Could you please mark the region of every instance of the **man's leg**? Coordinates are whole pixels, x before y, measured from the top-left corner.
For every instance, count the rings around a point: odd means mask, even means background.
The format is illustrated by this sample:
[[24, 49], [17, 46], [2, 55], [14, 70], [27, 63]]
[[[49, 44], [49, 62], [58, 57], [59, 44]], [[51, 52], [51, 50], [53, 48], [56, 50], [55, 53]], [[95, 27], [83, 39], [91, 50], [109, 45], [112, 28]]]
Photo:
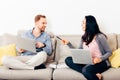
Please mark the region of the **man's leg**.
[[[8, 56], [4, 56], [2, 59], [2, 61], [3, 65], [9, 68], [16, 69], [30, 69], [34, 70], [34, 66], [30, 66], [21, 61], [17, 59], [17, 57]], [[21, 55], [21, 57], [22, 57], [22, 56]], [[24, 59], [24, 56], [23, 57]]]
[[31, 66], [36, 66], [40, 65], [46, 61], [47, 57], [47, 53], [43, 51], [42, 51], [38, 53], [29, 60], [25, 62], [27, 64]]

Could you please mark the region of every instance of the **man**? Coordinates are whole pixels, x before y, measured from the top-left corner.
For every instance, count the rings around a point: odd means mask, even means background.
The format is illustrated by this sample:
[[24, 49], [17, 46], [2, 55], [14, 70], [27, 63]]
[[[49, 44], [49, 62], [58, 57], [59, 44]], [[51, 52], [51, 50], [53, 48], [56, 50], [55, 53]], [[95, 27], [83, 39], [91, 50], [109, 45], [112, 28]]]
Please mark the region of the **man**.
[[[31, 30], [26, 31], [28, 32], [23, 33], [22, 37], [27, 38], [34, 39], [36, 42], [36, 53], [31, 52], [29, 51], [25, 51], [27, 50], [17, 48], [18, 52], [22, 53], [21, 54], [21, 56], [14, 57], [6, 56], [2, 58], [2, 61], [3, 65], [13, 69], [36, 69], [45, 68], [45, 65], [43, 64], [46, 60], [47, 58], [47, 54], [48, 56], [51, 55], [52, 51], [52, 45], [50, 37], [45, 31], [46, 25], [47, 25], [46, 16], [42, 15], [36, 15], [35, 18], [35, 27]], [[27, 58], [29, 59], [27, 61], [23, 61], [18, 58], [18, 57]]]

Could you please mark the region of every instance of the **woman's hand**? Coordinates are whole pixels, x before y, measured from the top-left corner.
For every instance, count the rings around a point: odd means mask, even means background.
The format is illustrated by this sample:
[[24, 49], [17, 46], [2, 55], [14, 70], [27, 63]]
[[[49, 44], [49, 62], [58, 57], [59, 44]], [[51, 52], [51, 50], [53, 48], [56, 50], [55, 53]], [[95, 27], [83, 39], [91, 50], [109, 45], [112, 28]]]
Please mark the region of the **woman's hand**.
[[94, 64], [100, 63], [102, 60], [101, 58], [94, 58], [93, 61]]
[[61, 42], [65, 45], [66, 45], [70, 42], [68, 40], [62, 39]]

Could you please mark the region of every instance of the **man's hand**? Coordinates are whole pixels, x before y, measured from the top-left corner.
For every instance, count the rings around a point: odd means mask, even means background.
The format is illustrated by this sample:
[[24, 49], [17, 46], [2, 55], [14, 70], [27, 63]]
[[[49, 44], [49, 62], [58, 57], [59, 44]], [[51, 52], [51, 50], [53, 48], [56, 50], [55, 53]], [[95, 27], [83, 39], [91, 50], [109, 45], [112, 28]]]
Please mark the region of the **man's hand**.
[[93, 61], [94, 64], [100, 63], [102, 60], [103, 59], [98, 58], [94, 58]]
[[37, 48], [41, 48], [45, 46], [44, 44], [40, 42], [36, 42], [36, 46]]
[[27, 50], [22, 49], [18, 49], [18, 52], [21, 53], [25, 52]]

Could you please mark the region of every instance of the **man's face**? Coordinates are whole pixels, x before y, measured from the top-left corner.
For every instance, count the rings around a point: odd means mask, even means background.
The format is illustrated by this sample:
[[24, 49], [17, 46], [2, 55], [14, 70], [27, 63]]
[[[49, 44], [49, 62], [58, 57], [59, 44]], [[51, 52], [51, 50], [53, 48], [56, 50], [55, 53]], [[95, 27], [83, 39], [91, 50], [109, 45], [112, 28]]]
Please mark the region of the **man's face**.
[[36, 27], [39, 29], [40, 29], [41, 32], [44, 32], [47, 24], [46, 18], [40, 18], [40, 20], [36, 22], [35, 23]]

